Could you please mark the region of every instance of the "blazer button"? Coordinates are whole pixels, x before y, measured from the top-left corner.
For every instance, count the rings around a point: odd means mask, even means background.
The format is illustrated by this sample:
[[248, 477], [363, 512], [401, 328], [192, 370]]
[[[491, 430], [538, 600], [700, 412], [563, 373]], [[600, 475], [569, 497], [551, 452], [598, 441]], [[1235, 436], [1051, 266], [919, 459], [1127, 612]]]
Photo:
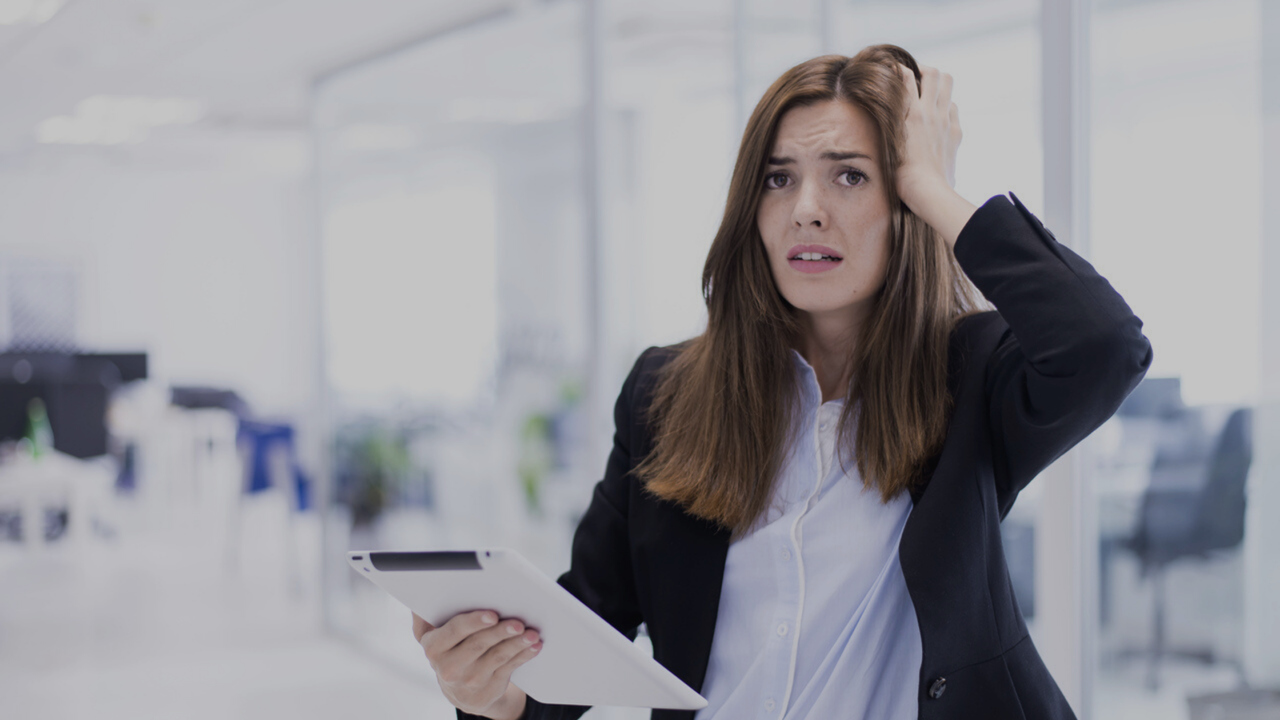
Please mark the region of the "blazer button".
[[945, 691], [946, 685], [946, 679], [941, 677], [934, 679], [928, 690], [929, 697], [936, 700], [940, 698]]

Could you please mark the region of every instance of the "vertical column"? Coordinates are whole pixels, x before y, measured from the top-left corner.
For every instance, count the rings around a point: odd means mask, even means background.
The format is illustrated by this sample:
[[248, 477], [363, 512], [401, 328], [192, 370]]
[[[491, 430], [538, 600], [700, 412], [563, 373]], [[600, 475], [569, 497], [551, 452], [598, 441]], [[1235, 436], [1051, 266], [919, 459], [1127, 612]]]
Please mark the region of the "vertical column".
[[[1092, 482], [1087, 471], [1086, 446], [1082, 444], [1045, 471], [1039, 481], [1043, 485], [1035, 555], [1037, 612], [1037, 638], [1044, 660], [1078, 715], [1085, 720], [1092, 716], [1091, 694], [1096, 567]], [[1042, 136], [1044, 157], [1045, 223], [1080, 255], [1089, 255], [1088, 163], [1089, 0], [1041, 0], [1042, 93]]]
[[585, 0], [583, 7], [583, 51], [582, 55], [584, 87], [582, 142], [582, 165], [584, 226], [584, 299], [586, 303], [586, 336], [585, 369], [587, 439], [579, 467], [603, 468], [604, 464], [593, 450], [611, 448], [611, 396], [602, 386], [602, 380], [609, 375], [603, 369], [603, 332], [601, 275], [606, 271], [602, 250], [604, 234], [603, 206], [604, 202], [602, 144], [605, 105], [603, 78], [606, 0]]
[[[1280, 687], [1280, 613], [1275, 612], [1280, 596], [1280, 524], [1275, 521], [1280, 514], [1280, 426], [1280, 342], [1280, 285], [1273, 280], [1280, 276], [1280, 203], [1263, 201], [1261, 222], [1260, 343], [1260, 396], [1254, 423], [1253, 463], [1247, 487], [1248, 499], [1244, 548], [1245, 619], [1245, 672], [1250, 685]], [[1260, 0], [1261, 64], [1262, 198], [1280, 198], [1280, 0]]]
[[747, 15], [746, 0], [732, 0], [731, 8], [732, 18], [732, 40], [731, 47], [732, 53], [734, 112], [734, 137], [740, 137], [744, 130], [752, 107], [747, 98], [747, 65], [746, 61], [747, 43]]
[[325, 204], [320, 108], [324, 79], [316, 78], [309, 84], [307, 101], [309, 148], [311, 155], [308, 207], [310, 237], [306, 276], [309, 281], [308, 293], [312, 314], [312, 334], [310, 350], [313, 356], [315, 377], [314, 414], [309, 424], [315, 439], [313, 502], [321, 523], [320, 604], [322, 626], [326, 632], [334, 633], [340, 630], [333, 603], [331, 588], [335, 583], [336, 559], [346, 548], [339, 545], [332, 515], [333, 480], [331, 391], [329, 383], [325, 326], [323, 227], [323, 215]]
[[821, 41], [820, 48], [821, 55], [835, 54], [850, 55], [857, 51], [850, 49], [838, 50], [836, 46], [836, 37], [835, 18], [833, 10], [833, 0], [817, 0], [817, 11], [818, 33]]

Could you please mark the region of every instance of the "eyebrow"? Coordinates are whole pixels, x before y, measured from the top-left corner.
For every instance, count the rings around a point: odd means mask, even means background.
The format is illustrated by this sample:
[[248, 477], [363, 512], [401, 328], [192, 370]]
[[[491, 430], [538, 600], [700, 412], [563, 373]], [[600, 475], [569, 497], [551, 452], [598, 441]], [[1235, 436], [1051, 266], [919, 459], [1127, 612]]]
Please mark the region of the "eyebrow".
[[[869, 155], [859, 152], [833, 151], [826, 151], [820, 156], [822, 159], [834, 161], [841, 161], [858, 158], [869, 160], [873, 159]], [[769, 156], [767, 163], [770, 165], [786, 165], [795, 163], [794, 159], [790, 157], [779, 157]]]

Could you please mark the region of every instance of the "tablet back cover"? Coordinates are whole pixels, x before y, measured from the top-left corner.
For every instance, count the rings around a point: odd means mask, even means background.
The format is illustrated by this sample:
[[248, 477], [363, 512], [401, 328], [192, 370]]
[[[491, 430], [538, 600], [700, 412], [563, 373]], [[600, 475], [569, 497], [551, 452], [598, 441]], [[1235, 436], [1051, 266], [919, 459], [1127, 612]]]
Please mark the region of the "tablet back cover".
[[536, 700], [549, 704], [602, 705], [673, 709], [698, 709], [707, 705], [705, 700], [551, 579], [544, 575], [516, 552], [502, 548], [477, 551], [349, 553], [351, 566], [433, 625], [442, 625], [458, 613], [484, 609], [496, 610], [503, 618], [514, 618], [539, 631], [544, 645], [538, 656], [516, 670], [511, 681]]

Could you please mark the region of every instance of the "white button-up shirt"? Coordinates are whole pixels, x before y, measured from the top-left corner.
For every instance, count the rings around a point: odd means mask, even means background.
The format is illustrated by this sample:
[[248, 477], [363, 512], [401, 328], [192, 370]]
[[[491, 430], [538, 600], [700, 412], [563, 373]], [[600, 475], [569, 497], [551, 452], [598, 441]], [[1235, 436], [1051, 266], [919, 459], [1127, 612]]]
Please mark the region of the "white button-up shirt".
[[823, 402], [814, 370], [798, 353], [793, 353], [801, 396], [798, 430], [777, 479], [771, 507], [750, 533], [734, 541], [729, 548], [710, 660], [702, 690], [709, 704], [697, 714], [697, 720], [869, 718], [876, 720], [906, 720], [918, 717], [917, 687], [922, 657], [921, 634], [898, 559], [898, 543], [913, 504], [905, 491], [886, 504], [875, 487], [864, 487], [852, 456], [839, 460], [836, 431], [843, 401]]

